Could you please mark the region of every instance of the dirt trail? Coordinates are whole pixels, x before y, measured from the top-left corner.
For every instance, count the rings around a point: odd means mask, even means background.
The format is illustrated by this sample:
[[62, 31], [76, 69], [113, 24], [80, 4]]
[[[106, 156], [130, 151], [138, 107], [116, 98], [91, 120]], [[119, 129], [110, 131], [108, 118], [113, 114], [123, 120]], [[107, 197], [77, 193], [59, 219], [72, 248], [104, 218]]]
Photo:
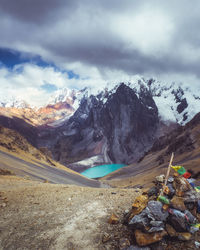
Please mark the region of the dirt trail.
[[[0, 194], [2, 199], [7, 198], [6, 207], [1, 207], [2, 201], [0, 199], [0, 249], [79, 249], [116, 249], [121, 232], [125, 232], [121, 224], [115, 225], [109, 225], [107, 221], [113, 211], [121, 217], [125, 210], [130, 208], [132, 203], [137, 195], [139, 194], [138, 190], [128, 189], [111, 189], [82, 187], [58, 184], [41, 183], [27, 180], [12, 176], [2, 176], [0, 179]], [[102, 238], [105, 233], [111, 234], [111, 240], [104, 244], [102, 242]]]

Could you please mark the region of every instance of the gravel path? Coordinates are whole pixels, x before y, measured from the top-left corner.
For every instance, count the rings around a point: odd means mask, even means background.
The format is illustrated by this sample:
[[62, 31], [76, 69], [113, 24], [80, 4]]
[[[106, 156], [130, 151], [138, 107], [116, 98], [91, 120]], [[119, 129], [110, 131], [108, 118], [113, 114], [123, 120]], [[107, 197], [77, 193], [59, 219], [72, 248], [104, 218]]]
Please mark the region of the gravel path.
[[[107, 222], [110, 216], [114, 212], [121, 218], [125, 210], [130, 208], [135, 198], [139, 193], [139, 190], [127, 189], [113, 189], [81, 187], [68, 185], [41, 183], [27, 180], [12, 176], [2, 176], [0, 179], [0, 249], [80, 249], [92, 250], [95, 249], [116, 249], [121, 233], [126, 232], [121, 224], [115, 225], [111, 225]], [[106, 232], [111, 236], [111, 240], [106, 243], [102, 243], [102, 238]]]

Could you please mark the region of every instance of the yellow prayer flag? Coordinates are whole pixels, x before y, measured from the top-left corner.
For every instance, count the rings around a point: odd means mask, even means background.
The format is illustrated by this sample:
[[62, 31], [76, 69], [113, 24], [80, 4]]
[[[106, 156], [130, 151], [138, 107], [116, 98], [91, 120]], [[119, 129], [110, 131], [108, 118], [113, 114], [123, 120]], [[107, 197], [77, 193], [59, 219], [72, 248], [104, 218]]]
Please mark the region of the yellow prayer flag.
[[198, 192], [200, 192], [200, 190], [199, 189], [195, 187], [195, 191]]
[[183, 167], [181, 166], [170, 166], [176, 171], [177, 171]]

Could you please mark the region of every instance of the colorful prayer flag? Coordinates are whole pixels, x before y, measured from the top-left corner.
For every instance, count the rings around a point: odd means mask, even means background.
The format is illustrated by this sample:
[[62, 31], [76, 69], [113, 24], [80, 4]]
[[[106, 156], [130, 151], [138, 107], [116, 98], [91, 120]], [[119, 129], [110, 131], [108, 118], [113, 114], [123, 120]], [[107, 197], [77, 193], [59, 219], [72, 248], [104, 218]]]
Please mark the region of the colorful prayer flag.
[[177, 171], [183, 166], [170, 166], [176, 171]]

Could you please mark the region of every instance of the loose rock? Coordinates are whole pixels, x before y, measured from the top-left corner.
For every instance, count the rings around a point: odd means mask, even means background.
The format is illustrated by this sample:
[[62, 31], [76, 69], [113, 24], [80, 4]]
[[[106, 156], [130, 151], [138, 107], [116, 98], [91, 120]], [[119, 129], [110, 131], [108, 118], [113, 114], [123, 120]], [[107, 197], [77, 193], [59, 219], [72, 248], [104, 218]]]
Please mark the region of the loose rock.
[[175, 195], [172, 199], [170, 203], [170, 206], [176, 209], [181, 211], [185, 211], [186, 209], [184, 202], [184, 199], [181, 197], [179, 197]]
[[108, 233], [104, 233], [103, 237], [102, 238], [102, 242], [105, 243], [109, 241], [111, 237]]
[[169, 215], [167, 211], [163, 211], [162, 209], [162, 205], [163, 206], [161, 202], [157, 201], [151, 201], [148, 203], [148, 207], [151, 213], [155, 219], [156, 220], [161, 221], [165, 221], [167, 219], [168, 215]]
[[177, 236], [177, 232], [176, 231], [171, 225], [167, 224], [166, 225], [166, 230], [169, 236], [172, 237], [176, 237]]
[[119, 245], [119, 249], [122, 250], [127, 249], [130, 245], [130, 241], [126, 238], [122, 238], [121, 240], [120, 238]]
[[1, 206], [2, 207], [6, 207], [6, 203], [2, 203]]
[[110, 217], [108, 221], [109, 224], [117, 224], [119, 222], [119, 218], [113, 213]]
[[169, 211], [170, 215], [168, 219], [169, 223], [173, 226], [175, 230], [179, 232], [183, 232], [187, 231], [187, 226], [185, 214], [179, 211], [180, 210], [173, 209], [169, 209]]
[[145, 228], [149, 226], [149, 218], [147, 216], [147, 209], [145, 209], [141, 214], [137, 215], [136, 215], [130, 220], [129, 225], [134, 229], [140, 229], [145, 230]]
[[[188, 241], [192, 239], [192, 234], [195, 234], [193, 238], [196, 239], [196, 233], [199, 229], [198, 219], [200, 220], [200, 192], [195, 190], [195, 186], [193, 187], [189, 184], [190, 178], [188, 180], [176, 173], [173, 177], [168, 178], [167, 186], [163, 190], [164, 195], [158, 195], [163, 186], [164, 176], [157, 176], [156, 179], [155, 186], [146, 191], [140, 196], [136, 200], [133, 204], [131, 212], [125, 216], [129, 216], [128, 224], [134, 233], [137, 244], [141, 247], [131, 246], [126, 250], [135, 249], [142, 249], [142, 247], [161, 241], [159, 246], [163, 247], [163, 241], [170, 242], [169, 237], [179, 240], [177, 244], [186, 244], [179, 241]], [[164, 239], [162, 238], [166, 235], [169, 235]]]
[[135, 201], [132, 205], [132, 215], [130, 216], [134, 217], [133, 216], [138, 214], [142, 212], [147, 205], [148, 201], [148, 196], [146, 195], [141, 195], [137, 197]]
[[157, 197], [159, 190], [157, 187], [153, 186], [152, 189], [151, 187], [147, 193], [149, 197], [156, 195]]
[[152, 250], [148, 247], [141, 247], [135, 246], [131, 246], [126, 249], [127, 250]]
[[200, 242], [195, 241], [195, 244], [196, 248], [200, 248]]
[[184, 196], [184, 192], [191, 190], [191, 187], [189, 183], [184, 177], [183, 177], [180, 176], [176, 177], [173, 183], [173, 187], [174, 187], [176, 191], [176, 195], [178, 196], [182, 196], [180, 197]]
[[162, 175], [154, 177], [156, 178], [156, 181], [163, 183], [165, 178], [165, 175]]
[[151, 244], [159, 241], [162, 240], [163, 237], [167, 234], [166, 231], [159, 232], [155, 233], [143, 233], [143, 232], [139, 230], [135, 230], [135, 235], [136, 241], [139, 246], [144, 246], [149, 245]]
[[178, 235], [178, 239], [184, 241], [189, 241], [191, 239], [192, 235], [190, 233], [184, 232], [183, 233], [179, 233]]

